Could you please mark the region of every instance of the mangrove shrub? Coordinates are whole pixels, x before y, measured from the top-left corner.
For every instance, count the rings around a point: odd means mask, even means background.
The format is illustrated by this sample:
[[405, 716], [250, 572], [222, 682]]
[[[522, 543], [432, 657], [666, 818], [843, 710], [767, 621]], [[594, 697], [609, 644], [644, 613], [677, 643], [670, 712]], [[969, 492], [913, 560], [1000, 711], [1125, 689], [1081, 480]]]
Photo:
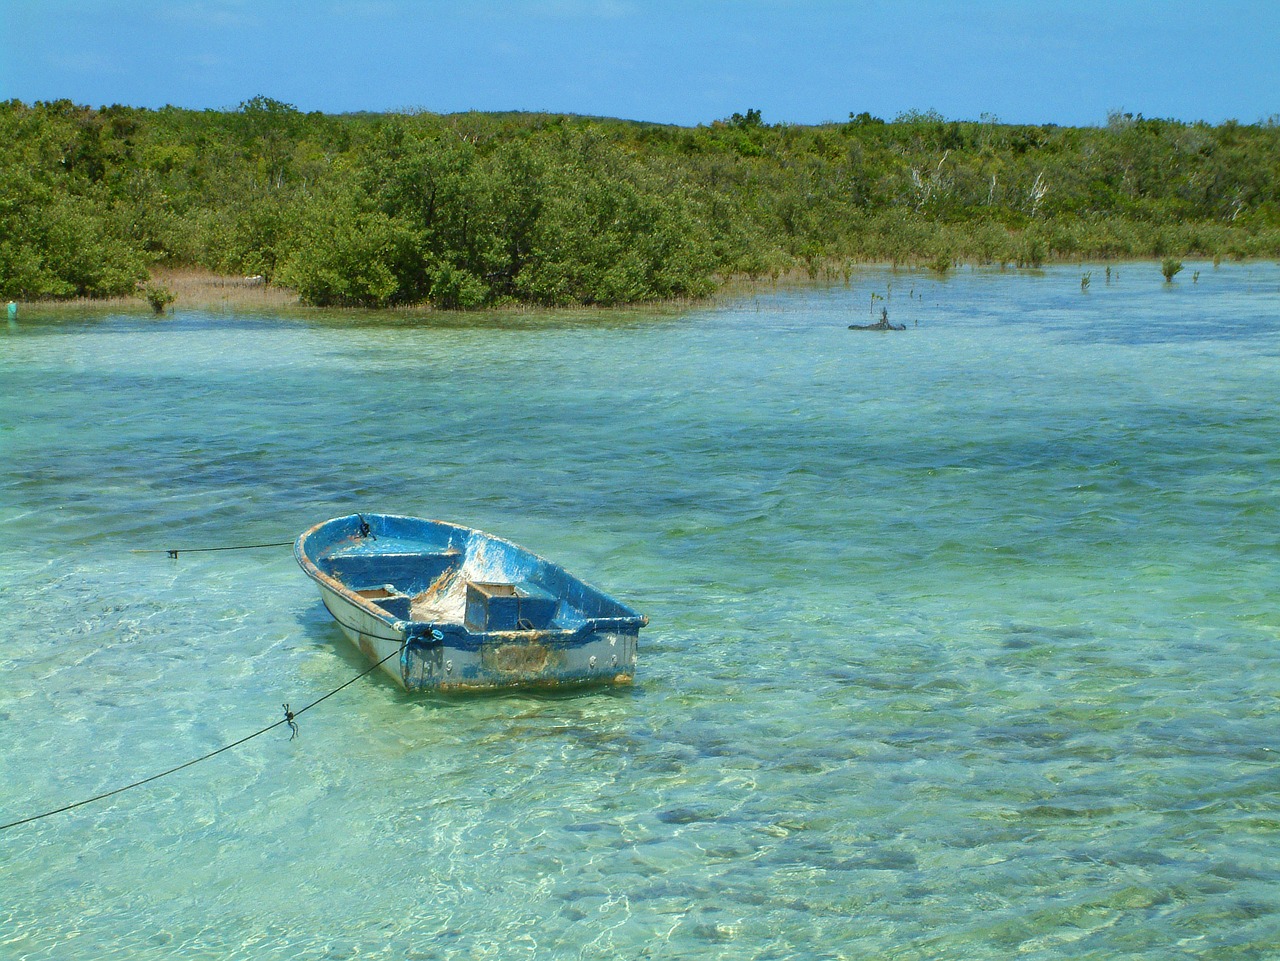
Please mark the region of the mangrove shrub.
[[922, 264], [940, 271], [958, 261], [1036, 266], [1052, 259], [1280, 256], [1280, 128], [1273, 122], [1212, 126], [1113, 114], [1103, 126], [1082, 128], [946, 120], [934, 111], [910, 111], [890, 122], [851, 110], [848, 122], [805, 127], [767, 123], [755, 108], [694, 128], [546, 114], [307, 114], [264, 96], [229, 111], [148, 110], [117, 105], [94, 109], [64, 101], [0, 103], [0, 297], [110, 296], [133, 291], [155, 263], [253, 275], [293, 287], [307, 303], [380, 307], [422, 303], [461, 310], [507, 303], [608, 304], [702, 296], [733, 273], [772, 278], [793, 268], [828, 277], [860, 259]]

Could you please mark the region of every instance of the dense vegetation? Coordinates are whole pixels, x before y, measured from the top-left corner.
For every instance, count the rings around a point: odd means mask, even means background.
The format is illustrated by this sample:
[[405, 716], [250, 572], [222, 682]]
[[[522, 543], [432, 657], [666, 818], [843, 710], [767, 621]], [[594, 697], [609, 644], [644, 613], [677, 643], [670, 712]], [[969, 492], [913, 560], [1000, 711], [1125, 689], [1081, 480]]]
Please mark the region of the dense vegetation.
[[695, 128], [540, 114], [306, 114], [261, 96], [232, 111], [82, 107], [68, 101], [0, 106], [0, 295], [23, 298], [115, 295], [132, 291], [154, 263], [264, 276], [314, 304], [382, 306], [415, 303], [470, 308], [504, 303], [607, 304], [705, 295], [730, 275], [773, 276], [799, 266], [814, 274], [839, 272], [860, 259], [923, 263], [943, 271], [956, 261], [1034, 265], [1049, 259], [1190, 256], [1274, 256], [1280, 253], [1280, 131], [1275, 122], [1211, 126], [1114, 114], [1102, 128], [1073, 128], [948, 121], [934, 113], [911, 113], [888, 123], [864, 113], [823, 126], [768, 125], [756, 110]]

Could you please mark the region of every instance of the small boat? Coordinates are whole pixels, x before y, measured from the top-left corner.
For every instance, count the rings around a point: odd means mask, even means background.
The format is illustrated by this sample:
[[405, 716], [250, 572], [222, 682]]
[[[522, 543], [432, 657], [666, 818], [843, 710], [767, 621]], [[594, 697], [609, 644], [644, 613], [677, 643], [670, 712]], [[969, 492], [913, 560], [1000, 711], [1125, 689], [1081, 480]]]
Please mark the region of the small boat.
[[319, 586], [322, 601], [348, 638], [399, 685], [410, 691], [463, 691], [590, 684], [629, 684], [634, 678], [639, 630], [648, 619], [534, 553], [491, 534], [446, 522], [386, 514], [354, 514], [322, 522], [301, 534], [294, 547], [299, 565]]

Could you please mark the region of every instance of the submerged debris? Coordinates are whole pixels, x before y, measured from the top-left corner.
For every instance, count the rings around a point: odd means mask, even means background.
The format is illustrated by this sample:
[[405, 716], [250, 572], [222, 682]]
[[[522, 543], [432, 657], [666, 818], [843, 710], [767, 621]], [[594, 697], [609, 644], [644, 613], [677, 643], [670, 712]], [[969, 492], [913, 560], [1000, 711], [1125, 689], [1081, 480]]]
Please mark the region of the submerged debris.
[[882, 308], [880, 320], [874, 324], [866, 325], [849, 325], [848, 329], [853, 330], [896, 331], [901, 331], [906, 329], [905, 325], [896, 325], [889, 322], [887, 312], [887, 308]]

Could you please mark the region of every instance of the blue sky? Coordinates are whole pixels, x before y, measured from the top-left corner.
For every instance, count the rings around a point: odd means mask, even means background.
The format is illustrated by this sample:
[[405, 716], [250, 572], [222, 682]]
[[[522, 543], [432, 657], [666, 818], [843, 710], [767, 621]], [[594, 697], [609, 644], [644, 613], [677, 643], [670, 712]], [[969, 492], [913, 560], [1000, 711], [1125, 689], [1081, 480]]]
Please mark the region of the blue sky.
[[759, 108], [766, 122], [817, 123], [864, 111], [889, 119], [905, 111], [934, 109], [950, 119], [977, 119], [985, 113], [1006, 122], [1101, 125], [1112, 110], [1185, 120], [1257, 122], [1280, 113], [1280, 0], [680, 0], [0, 0], [0, 99], [45, 100], [64, 98], [94, 106], [120, 103], [151, 107], [229, 108], [260, 94], [309, 110], [542, 110], [694, 125]]

